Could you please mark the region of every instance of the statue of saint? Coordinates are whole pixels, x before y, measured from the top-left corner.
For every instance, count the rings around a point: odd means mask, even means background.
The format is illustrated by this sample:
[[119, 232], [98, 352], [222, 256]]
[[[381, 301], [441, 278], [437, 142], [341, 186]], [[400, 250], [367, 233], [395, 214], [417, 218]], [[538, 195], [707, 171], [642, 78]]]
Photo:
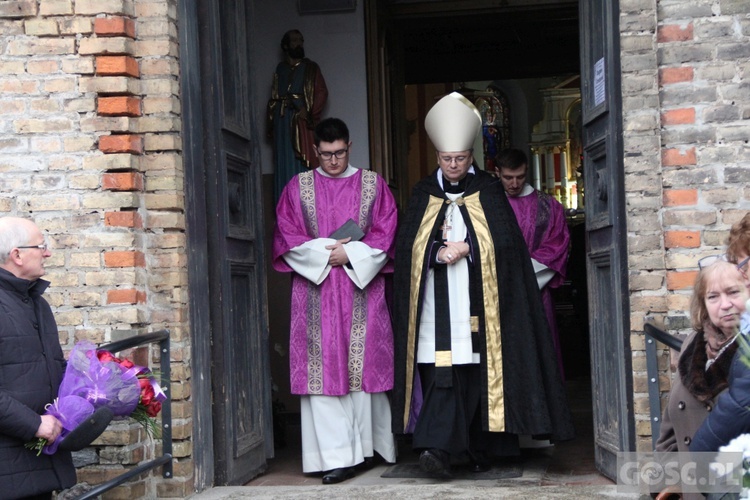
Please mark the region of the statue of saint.
[[314, 128], [320, 120], [321, 114], [327, 100], [328, 92], [325, 82], [319, 67], [316, 63], [305, 57], [303, 34], [297, 29], [286, 32], [280, 43], [285, 55], [284, 60], [279, 63], [274, 74], [271, 98], [268, 103], [267, 114], [269, 135], [273, 142], [275, 175], [274, 180], [274, 200], [278, 201], [284, 187], [293, 176], [304, 171], [318, 166], [318, 161], [315, 153], [313, 136]]

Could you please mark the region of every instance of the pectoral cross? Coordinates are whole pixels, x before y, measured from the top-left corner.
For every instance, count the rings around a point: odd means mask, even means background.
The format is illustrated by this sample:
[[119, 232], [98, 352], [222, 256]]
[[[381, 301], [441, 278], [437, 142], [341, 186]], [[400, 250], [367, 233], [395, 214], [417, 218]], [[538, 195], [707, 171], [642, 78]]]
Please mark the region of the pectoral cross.
[[[455, 208], [455, 204], [451, 201], [449, 205], [445, 215], [444, 222], [442, 228], [442, 240], [448, 240], [450, 231], [453, 227], [452, 226], [453, 212]], [[446, 203], [449, 203], [449, 200], [446, 200]]]
[[450, 225], [448, 220], [446, 220], [443, 225], [442, 228], [442, 239], [444, 240], [448, 240], [450, 231], [453, 227]]

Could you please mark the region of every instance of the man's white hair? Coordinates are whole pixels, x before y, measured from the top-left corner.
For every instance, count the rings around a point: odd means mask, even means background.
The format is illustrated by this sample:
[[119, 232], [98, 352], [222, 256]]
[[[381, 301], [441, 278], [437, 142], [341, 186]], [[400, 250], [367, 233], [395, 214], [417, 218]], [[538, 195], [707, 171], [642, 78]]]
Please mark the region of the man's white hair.
[[11, 250], [17, 247], [27, 245], [31, 236], [29, 229], [30, 229], [29, 220], [16, 217], [2, 217], [0, 220], [0, 263], [4, 263], [9, 259]]

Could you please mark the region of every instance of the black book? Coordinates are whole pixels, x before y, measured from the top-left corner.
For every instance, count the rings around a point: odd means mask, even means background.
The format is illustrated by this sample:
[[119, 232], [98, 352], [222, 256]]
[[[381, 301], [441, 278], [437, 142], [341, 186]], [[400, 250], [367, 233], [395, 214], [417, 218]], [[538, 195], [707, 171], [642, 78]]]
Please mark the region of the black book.
[[362, 239], [365, 234], [362, 230], [352, 219], [348, 219], [344, 224], [332, 233], [329, 237], [330, 238], [338, 240], [350, 237], [352, 241], [358, 241]]

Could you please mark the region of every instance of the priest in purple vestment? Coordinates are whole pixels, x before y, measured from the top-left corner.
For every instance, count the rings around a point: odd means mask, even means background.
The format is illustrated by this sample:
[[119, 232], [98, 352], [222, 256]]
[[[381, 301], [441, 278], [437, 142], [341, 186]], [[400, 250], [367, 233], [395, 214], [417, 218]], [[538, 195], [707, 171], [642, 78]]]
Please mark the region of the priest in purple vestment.
[[564, 373], [559, 332], [556, 323], [552, 290], [561, 286], [564, 280], [569, 251], [570, 238], [563, 207], [557, 200], [545, 193], [535, 189], [526, 182], [528, 161], [524, 152], [518, 149], [506, 149], [497, 154], [496, 161], [496, 172], [502, 183], [509, 202], [515, 214], [531, 256], [556, 352], [560, 374], [564, 379]]
[[395, 462], [395, 443], [391, 429], [390, 404], [385, 392], [393, 388], [393, 333], [385, 292], [385, 274], [393, 272], [392, 262], [397, 221], [397, 207], [386, 181], [374, 172], [353, 167], [348, 161], [352, 143], [345, 123], [337, 118], [327, 118], [315, 128], [315, 144], [320, 167], [294, 176], [286, 186], [279, 201], [273, 245], [273, 266], [278, 271], [292, 273], [290, 352], [290, 383], [292, 392], [301, 396], [303, 472], [325, 471], [323, 484], [338, 483], [353, 476], [357, 465], [378, 453], [388, 462]]

